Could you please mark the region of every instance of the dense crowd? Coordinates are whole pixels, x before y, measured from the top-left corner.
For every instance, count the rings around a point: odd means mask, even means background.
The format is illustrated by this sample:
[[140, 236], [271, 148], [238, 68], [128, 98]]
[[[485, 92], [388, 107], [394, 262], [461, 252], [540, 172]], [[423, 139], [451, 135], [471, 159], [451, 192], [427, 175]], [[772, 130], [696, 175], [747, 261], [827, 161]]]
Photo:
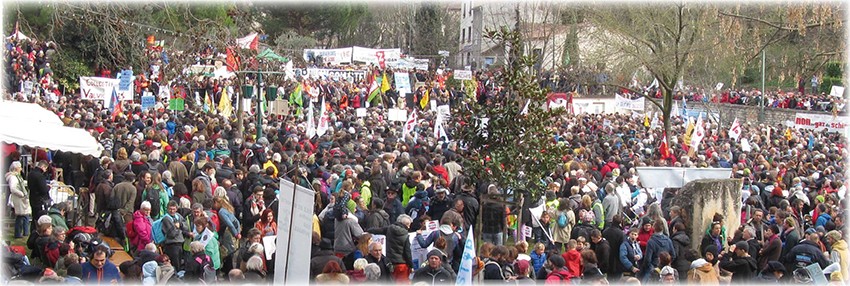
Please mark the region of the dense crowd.
[[[509, 191], [488, 181], [473, 181], [463, 170], [465, 150], [454, 141], [445, 142], [433, 137], [435, 111], [419, 100], [427, 94], [439, 104], [457, 106], [462, 93], [445, 84], [445, 75], [418, 71], [412, 78], [425, 84], [409, 99], [396, 95], [394, 87], [369, 105], [366, 117], [358, 117], [354, 109], [367, 106], [369, 81], [325, 78], [304, 80], [303, 107], [318, 110], [324, 102], [331, 126], [325, 135], [309, 137], [303, 115], [267, 115], [261, 126], [248, 115], [242, 134], [234, 118], [207, 112], [190, 97], [195, 91], [215, 97], [217, 103], [224, 91], [235, 104], [238, 90], [230, 80], [199, 76], [169, 82], [174, 91], [184, 84], [187, 101], [186, 111], [168, 111], [164, 100], [148, 111], [129, 103], [117, 117], [98, 102], [81, 100], [75, 94], [47, 93], [25, 98], [20, 91], [3, 95], [7, 99], [35, 102], [56, 113], [66, 125], [89, 131], [106, 150], [98, 157], [12, 145], [3, 146], [16, 239], [26, 237], [28, 252], [4, 245], [3, 279], [95, 283], [241, 283], [272, 284], [276, 253], [268, 253], [265, 237], [277, 235], [279, 181], [284, 179], [315, 191], [310, 277], [317, 284], [397, 283], [453, 284], [458, 274], [468, 233], [481, 231], [484, 244], [477, 245], [473, 265], [474, 279], [488, 284], [504, 281], [529, 284], [682, 283], [793, 283], [815, 279], [805, 268], [816, 263], [829, 280], [841, 285], [850, 279], [845, 218], [847, 183], [845, 176], [846, 139], [842, 134], [791, 129], [777, 124], [742, 124], [746, 144], [733, 139], [715, 123], [706, 124], [706, 137], [695, 147], [688, 147], [686, 119], [673, 118], [669, 157], [657, 151], [662, 132], [639, 118], [621, 114], [569, 114], [552, 121], [556, 141], [571, 150], [546, 180], [545, 197], [531, 206], [545, 205], [542, 213], [515, 221], [518, 214], [530, 211], [482, 201], [483, 194], [500, 194]], [[744, 179], [740, 229], [723, 229], [723, 215], [715, 215], [703, 241], [691, 241], [689, 214], [669, 203], [677, 190], [643, 188], [635, 166], [732, 167], [733, 177]], [[37, 60], [42, 45], [11, 41], [5, 52], [17, 80], [50, 76], [34, 70], [50, 66]], [[62, 168], [65, 182], [80, 193], [78, 202], [53, 202], [48, 194], [55, 168]], [[403, 137], [403, 126], [386, 118], [387, 106], [403, 107], [420, 115], [413, 133]], [[481, 82], [471, 94], [484, 104], [501, 89], [490, 73], [485, 71], [475, 74]], [[145, 70], [137, 75], [136, 96], [167, 82]], [[113, 250], [103, 241], [113, 237], [134, 259], [115, 265], [110, 260]], [[429, 248], [424, 260], [414, 259], [412, 249]], [[23, 171], [22, 155], [31, 155], [30, 170]], [[449, 120], [445, 127], [450, 135], [457, 123]], [[531, 237], [523, 236], [522, 226], [532, 227]], [[429, 221], [437, 221], [438, 229], [428, 229]], [[263, 129], [263, 137], [255, 137], [258, 127]]]

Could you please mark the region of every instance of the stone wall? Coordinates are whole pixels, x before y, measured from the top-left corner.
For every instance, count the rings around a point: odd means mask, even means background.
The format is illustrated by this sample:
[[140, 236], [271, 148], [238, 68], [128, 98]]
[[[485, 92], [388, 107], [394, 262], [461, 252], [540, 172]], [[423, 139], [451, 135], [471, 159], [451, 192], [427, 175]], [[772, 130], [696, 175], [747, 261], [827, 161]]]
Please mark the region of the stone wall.
[[690, 231], [691, 247], [697, 251], [704, 235], [711, 223], [715, 212], [723, 215], [727, 238], [740, 226], [741, 193], [742, 179], [702, 179], [689, 182], [683, 186], [672, 200], [671, 205], [680, 206], [683, 212], [689, 216], [686, 221]]

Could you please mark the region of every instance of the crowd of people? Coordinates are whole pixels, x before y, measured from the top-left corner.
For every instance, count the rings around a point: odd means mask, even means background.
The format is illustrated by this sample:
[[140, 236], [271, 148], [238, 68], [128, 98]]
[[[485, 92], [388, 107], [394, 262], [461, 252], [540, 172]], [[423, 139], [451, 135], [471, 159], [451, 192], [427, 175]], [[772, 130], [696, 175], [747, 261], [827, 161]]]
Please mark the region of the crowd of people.
[[[56, 113], [66, 125], [88, 130], [106, 150], [100, 157], [7, 144], [3, 146], [9, 201], [15, 221], [15, 238], [26, 238], [28, 251], [4, 244], [4, 279], [76, 283], [273, 283], [276, 253], [266, 253], [265, 237], [277, 235], [279, 182], [283, 179], [316, 191], [309, 279], [316, 283], [452, 284], [458, 276], [469, 232], [481, 232], [482, 242], [473, 258], [473, 278], [483, 283], [511, 282], [533, 284], [784, 283], [812, 281], [815, 274], [805, 270], [815, 264], [830, 282], [842, 284], [849, 280], [846, 218], [846, 138], [840, 133], [790, 129], [778, 124], [743, 123], [746, 146], [712, 123], [706, 126], [706, 136], [698, 146], [689, 148], [685, 118], [673, 117], [669, 157], [658, 152], [662, 131], [625, 114], [570, 114], [552, 120], [556, 142], [570, 147], [561, 164], [545, 180], [548, 186], [542, 199], [531, 206], [545, 205], [543, 213], [515, 222], [517, 215], [530, 211], [483, 201], [482, 195], [509, 192], [490, 181], [474, 181], [463, 170], [465, 149], [455, 141], [433, 138], [435, 112], [419, 100], [427, 94], [439, 104], [458, 107], [462, 93], [445, 83], [441, 74], [414, 72], [415, 81], [426, 83], [409, 98], [394, 95], [394, 88], [368, 105], [366, 117], [357, 116], [355, 109], [367, 106], [368, 79], [352, 81], [332, 78], [307, 79], [302, 108], [328, 109], [330, 126], [326, 134], [309, 137], [303, 114], [267, 115], [261, 125], [248, 115], [242, 132], [235, 118], [204, 111], [202, 105], [187, 99], [186, 111], [167, 111], [165, 99], [150, 110], [127, 102], [121, 114], [71, 93], [42, 93], [26, 98], [21, 91], [4, 94], [5, 99], [35, 102]], [[722, 214], [715, 215], [701, 242], [690, 240], [691, 214], [670, 203], [677, 189], [644, 189], [635, 166], [725, 167], [743, 181], [740, 229], [724, 229]], [[38, 61], [40, 44], [10, 41], [5, 52], [17, 80], [49, 77], [50, 73], [34, 73], [50, 63]], [[238, 94], [232, 81], [200, 76], [170, 82], [187, 82], [184, 93], [202, 92], [218, 98], [225, 92], [235, 104]], [[50, 199], [48, 181], [55, 180], [54, 168], [62, 168], [64, 182], [79, 191], [79, 202], [55, 202]], [[389, 121], [385, 115], [389, 105], [418, 112], [420, 118], [411, 134], [404, 136], [402, 123]], [[475, 73], [482, 82], [472, 93], [484, 105], [502, 89], [486, 70]], [[136, 95], [167, 82], [145, 70], [139, 74]], [[134, 259], [116, 265], [110, 261], [115, 250], [103, 241], [113, 237]], [[431, 247], [423, 261], [414, 260], [411, 250]], [[458, 123], [449, 119], [445, 127], [450, 135]], [[425, 231], [431, 220], [438, 222], [438, 230]], [[532, 227], [531, 237], [523, 236], [522, 226]], [[383, 235], [383, 243], [372, 238]]]

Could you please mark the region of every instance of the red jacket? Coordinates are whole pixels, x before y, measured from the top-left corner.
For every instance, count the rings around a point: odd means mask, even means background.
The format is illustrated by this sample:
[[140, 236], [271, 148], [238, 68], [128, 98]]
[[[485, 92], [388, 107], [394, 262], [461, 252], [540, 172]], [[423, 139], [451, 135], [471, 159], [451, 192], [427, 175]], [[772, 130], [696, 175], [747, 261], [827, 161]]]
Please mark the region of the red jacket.
[[[576, 277], [580, 276], [582, 272], [582, 268], [581, 257], [580, 252], [575, 249], [573, 249], [566, 252], [562, 255], [566, 262], [566, 267], [572, 277]], [[549, 280], [547, 278], [547, 283]]]

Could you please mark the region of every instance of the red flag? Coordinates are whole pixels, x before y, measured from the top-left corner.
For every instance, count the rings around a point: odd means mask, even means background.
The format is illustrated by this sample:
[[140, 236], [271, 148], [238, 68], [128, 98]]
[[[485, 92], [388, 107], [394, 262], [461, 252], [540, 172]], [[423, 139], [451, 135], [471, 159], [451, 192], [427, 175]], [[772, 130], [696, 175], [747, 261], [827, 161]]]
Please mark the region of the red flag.
[[660, 151], [659, 149], [661, 156], [662, 159], [666, 159], [672, 156], [669, 149], [668, 144], [666, 133], [667, 132], [664, 132], [662, 141], [660, 147]]
[[235, 55], [235, 53], [231, 47], [227, 47], [229, 48], [226, 48], [226, 60], [227, 70], [230, 71], [235, 71], [239, 70], [241, 63], [240, 59]]

